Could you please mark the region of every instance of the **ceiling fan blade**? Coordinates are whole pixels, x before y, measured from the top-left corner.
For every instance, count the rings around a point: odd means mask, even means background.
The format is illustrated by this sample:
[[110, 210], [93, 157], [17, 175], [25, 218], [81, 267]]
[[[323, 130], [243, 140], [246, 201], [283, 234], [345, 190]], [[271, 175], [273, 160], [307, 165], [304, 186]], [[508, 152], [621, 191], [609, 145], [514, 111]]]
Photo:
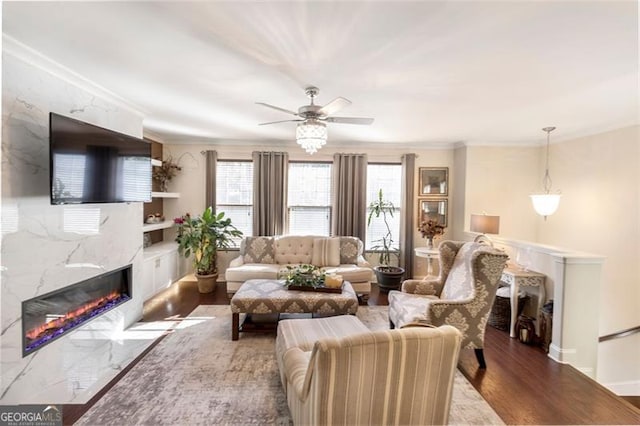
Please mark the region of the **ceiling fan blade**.
[[369, 125], [374, 122], [374, 118], [354, 117], [328, 117], [325, 121], [330, 122], [348, 124], [352, 124]]
[[305, 121], [301, 119], [293, 119], [291, 120], [284, 120], [269, 122], [263, 123], [259, 123], [259, 125], [266, 125], [279, 123], [288, 122], [296, 122]]
[[342, 97], [338, 97], [322, 107], [318, 112], [321, 115], [327, 116], [332, 114], [350, 105], [352, 103], [347, 99]]
[[265, 103], [260, 102], [256, 102], [256, 104], [260, 105], [273, 109], [290, 114], [297, 116], [298, 116], [298, 113], [293, 111], [282, 108], [272, 105]]

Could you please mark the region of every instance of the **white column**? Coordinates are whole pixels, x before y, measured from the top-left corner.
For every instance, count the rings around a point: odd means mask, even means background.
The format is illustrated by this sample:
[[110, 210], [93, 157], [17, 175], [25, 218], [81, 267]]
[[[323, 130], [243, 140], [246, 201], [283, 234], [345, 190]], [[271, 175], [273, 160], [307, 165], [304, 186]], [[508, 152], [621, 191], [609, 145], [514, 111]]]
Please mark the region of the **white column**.
[[556, 253], [551, 255], [554, 265], [552, 278], [554, 282], [554, 305], [552, 342], [549, 349], [549, 357], [559, 362], [569, 364], [573, 366], [591, 378], [596, 379], [599, 329], [599, 306], [602, 265], [606, 258], [600, 256], [566, 253]]

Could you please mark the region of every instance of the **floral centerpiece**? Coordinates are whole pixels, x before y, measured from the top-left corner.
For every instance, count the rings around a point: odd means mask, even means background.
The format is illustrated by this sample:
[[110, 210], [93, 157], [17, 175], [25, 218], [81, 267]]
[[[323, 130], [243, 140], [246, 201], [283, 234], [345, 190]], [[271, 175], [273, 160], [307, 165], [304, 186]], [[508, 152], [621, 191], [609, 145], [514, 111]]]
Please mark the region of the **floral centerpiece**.
[[162, 161], [162, 165], [154, 167], [152, 174], [153, 179], [157, 181], [160, 186], [160, 190], [163, 192], [167, 192], [168, 186], [169, 181], [179, 173], [183, 169], [176, 163], [174, 163], [172, 157], [168, 157], [167, 159]]
[[309, 287], [314, 288], [324, 287], [326, 274], [322, 270], [316, 266], [308, 264], [301, 264], [303, 265], [288, 266], [285, 275], [285, 287], [289, 288], [292, 287]]
[[438, 222], [438, 221], [433, 219], [429, 219], [420, 223], [418, 230], [421, 234], [422, 238], [427, 238], [428, 242], [428, 248], [433, 248], [433, 241], [434, 237], [442, 235], [444, 233], [445, 227]]

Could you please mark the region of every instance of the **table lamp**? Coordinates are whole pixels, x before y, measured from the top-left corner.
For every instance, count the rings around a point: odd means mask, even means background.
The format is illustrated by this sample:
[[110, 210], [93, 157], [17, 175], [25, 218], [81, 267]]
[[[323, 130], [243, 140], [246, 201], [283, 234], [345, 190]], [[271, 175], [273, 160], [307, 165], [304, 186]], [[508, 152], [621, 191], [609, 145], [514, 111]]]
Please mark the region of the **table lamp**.
[[493, 243], [489, 237], [485, 234], [499, 234], [499, 226], [500, 216], [493, 216], [482, 214], [472, 214], [471, 217], [470, 228], [471, 232], [476, 232], [481, 233], [474, 240], [474, 242], [478, 242], [485, 243], [493, 247]]

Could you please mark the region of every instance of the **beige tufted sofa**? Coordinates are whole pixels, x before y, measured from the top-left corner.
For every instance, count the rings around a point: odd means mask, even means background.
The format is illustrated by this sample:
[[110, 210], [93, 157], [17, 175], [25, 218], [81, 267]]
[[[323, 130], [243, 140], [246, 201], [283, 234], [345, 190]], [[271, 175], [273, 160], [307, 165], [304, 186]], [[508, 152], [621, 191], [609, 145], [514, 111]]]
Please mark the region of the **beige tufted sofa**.
[[362, 301], [366, 302], [370, 294], [373, 275], [372, 266], [363, 258], [363, 244], [361, 240], [355, 237], [348, 237], [298, 236], [290, 235], [288, 236], [269, 236], [247, 237], [242, 241], [239, 256], [232, 260], [225, 273], [228, 294], [230, 298], [245, 281], [252, 279], [278, 279], [287, 265], [310, 264], [320, 267], [328, 273], [334, 273], [338, 274], [351, 283], [353, 288]]

